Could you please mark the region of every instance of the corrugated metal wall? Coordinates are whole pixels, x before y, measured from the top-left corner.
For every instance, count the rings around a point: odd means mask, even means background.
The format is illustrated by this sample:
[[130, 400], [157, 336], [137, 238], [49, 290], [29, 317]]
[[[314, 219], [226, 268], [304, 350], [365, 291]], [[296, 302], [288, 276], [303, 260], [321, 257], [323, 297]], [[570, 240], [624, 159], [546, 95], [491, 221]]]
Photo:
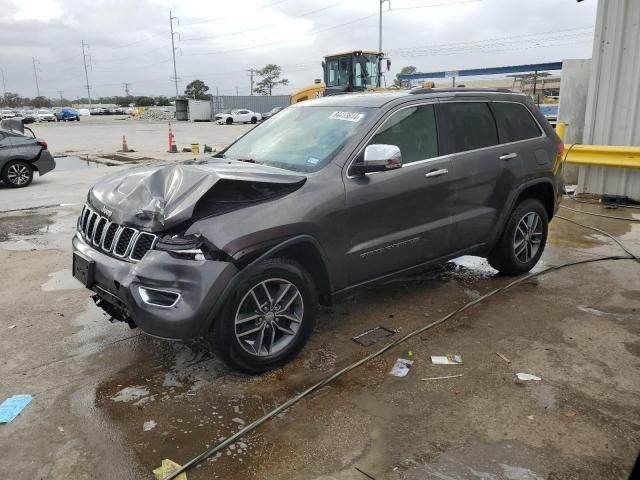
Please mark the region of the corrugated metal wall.
[[[588, 95], [586, 110], [583, 143], [588, 144], [621, 145], [640, 145], [640, 0], [600, 0], [598, 7]], [[598, 167], [581, 167], [578, 182], [579, 191], [588, 193], [622, 195], [640, 199], [640, 170]]]
[[287, 107], [290, 103], [290, 96], [286, 95], [264, 96], [253, 95], [255, 96], [225, 96], [213, 97], [213, 106], [214, 114], [227, 109], [237, 109], [242, 108], [251, 110], [260, 113], [264, 113], [276, 107]]

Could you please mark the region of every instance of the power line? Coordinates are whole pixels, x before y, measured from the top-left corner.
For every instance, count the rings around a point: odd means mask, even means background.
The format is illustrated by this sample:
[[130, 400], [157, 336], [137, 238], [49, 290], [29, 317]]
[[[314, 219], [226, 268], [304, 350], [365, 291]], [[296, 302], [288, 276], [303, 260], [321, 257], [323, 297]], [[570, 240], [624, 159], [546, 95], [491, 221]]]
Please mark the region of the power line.
[[347, 0], [342, 0], [333, 4], [295, 16], [289, 18], [284, 22], [278, 22], [266, 24], [248, 29], [218, 35], [201, 37], [187, 38], [181, 40], [186, 42], [220, 38], [251, 32], [275, 26], [318, 13], [341, 4], [346, 3]]
[[[185, 57], [190, 56], [213, 55], [232, 53], [278, 45], [292, 41], [301, 38], [306, 38], [312, 35], [333, 30], [356, 23], [357, 23], [370, 18], [376, 17], [380, 14], [377, 12], [365, 16], [359, 17], [353, 20], [321, 29], [305, 33], [301, 35], [293, 37], [289, 37], [285, 39], [273, 42], [225, 50], [209, 51], [200, 52], [184, 55]], [[448, 6], [452, 6], [462, 4], [477, 3], [484, 0], [464, 0], [455, 2], [436, 4], [422, 6], [419, 8], [428, 8]], [[392, 12], [395, 10], [391, 10], [388, 12]]]
[[[229, 15], [231, 16], [222, 17], [215, 19], [204, 20], [193, 22], [187, 23], [183, 23], [182, 27], [188, 26], [197, 25], [208, 23], [215, 23], [231, 18], [237, 17], [237, 15]], [[255, 10], [260, 10], [283, 3], [290, 0], [278, 0], [265, 5], [259, 7]]]
[[[563, 34], [578, 36], [592, 34], [593, 25], [589, 26], [577, 27], [574, 28], [558, 30], [516, 35], [500, 37], [496, 37], [484, 39], [452, 43], [432, 44], [426, 46], [408, 47], [403, 47], [391, 49], [387, 52], [395, 54], [405, 51], [432, 49], [439, 49], [443, 47], [472, 47], [478, 44], [484, 44], [490, 42], [498, 42], [519, 39], [527, 39], [528, 42], [539, 40], [537, 39], [532, 37], [555, 35], [557, 34], [567, 36]], [[592, 31], [580, 33], [568, 33], [569, 32], [589, 29]], [[545, 40], [544, 38], [540, 40]]]

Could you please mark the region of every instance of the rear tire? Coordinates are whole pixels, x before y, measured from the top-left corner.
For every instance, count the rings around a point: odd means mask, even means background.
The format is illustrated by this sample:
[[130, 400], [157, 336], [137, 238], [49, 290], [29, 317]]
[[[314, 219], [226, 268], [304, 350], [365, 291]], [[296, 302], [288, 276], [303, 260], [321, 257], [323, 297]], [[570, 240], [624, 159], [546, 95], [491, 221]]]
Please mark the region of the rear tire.
[[23, 160], [15, 160], [7, 163], [2, 172], [2, 179], [5, 184], [6, 185], [12, 188], [22, 188], [27, 186], [33, 181], [33, 171], [31, 165], [27, 162]]
[[215, 320], [211, 330], [209, 341], [213, 348], [230, 367], [248, 374], [258, 374], [281, 366], [292, 360], [303, 348], [314, 329], [317, 306], [317, 293], [315, 285], [309, 273], [298, 263], [288, 259], [276, 258], [263, 261], [254, 267], [251, 272], [233, 291]]
[[488, 257], [490, 265], [504, 275], [519, 275], [527, 272], [537, 264], [545, 248], [548, 232], [548, 219], [546, 210], [541, 202], [537, 199], [529, 198], [518, 204], [511, 214], [499, 239]]

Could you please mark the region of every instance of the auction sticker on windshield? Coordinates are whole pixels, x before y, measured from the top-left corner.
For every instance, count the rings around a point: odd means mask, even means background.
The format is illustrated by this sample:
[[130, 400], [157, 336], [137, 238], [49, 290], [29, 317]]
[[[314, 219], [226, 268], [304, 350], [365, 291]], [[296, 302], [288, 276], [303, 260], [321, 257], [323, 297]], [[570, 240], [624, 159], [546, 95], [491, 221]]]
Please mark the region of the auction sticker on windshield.
[[358, 122], [364, 117], [365, 113], [349, 112], [345, 112], [335, 111], [327, 118], [332, 119], [343, 120], [353, 122]]

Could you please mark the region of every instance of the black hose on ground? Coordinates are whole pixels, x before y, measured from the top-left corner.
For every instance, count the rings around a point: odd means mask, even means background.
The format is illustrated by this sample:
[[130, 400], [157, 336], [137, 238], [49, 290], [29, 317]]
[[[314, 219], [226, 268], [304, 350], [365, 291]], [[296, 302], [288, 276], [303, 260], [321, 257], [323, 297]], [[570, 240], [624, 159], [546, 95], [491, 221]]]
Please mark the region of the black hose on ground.
[[602, 234], [606, 236], [612, 240], [616, 243], [630, 256], [629, 258], [633, 259], [640, 262], [640, 258], [629, 250], [625, 245], [616, 238], [607, 232], [598, 228], [581, 224], [580, 223], [565, 217], [558, 215], [555, 217], [574, 224], [587, 229], [595, 231]]
[[600, 217], [633, 222], [640, 222], [640, 219], [635, 218], [631, 218], [601, 214], [576, 209], [562, 205], [560, 205], [560, 209], [561, 208], [572, 211], [578, 213], [583, 214]]
[[355, 369], [415, 336], [442, 324], [458, 314], [472, 307], [489, 298], [528, 280], [546, 273], [573, 266], [605, 261], [622, 260], [631, 260], [640, 261], [637, 256], [630, 252], [623, 244], [608, 233], [594, 227], [587, 226], [566, 218], [558, 216], [560, 218], [588, 229], [595, 230], [614, 240], [630, 256], [610, 256], [592, 259], [580, 260], [546, 268], [537, 272], [520, 277], [466, 304], [437, 320], [412, 331], [400, 338], [388, 344], [380, 349], [349, 365], [311, 386], [237, 432], [230, 437], [216, 445], [207, 449], [164, 478], [163, 480], [173, 480], [179, 475], [200, 463], [211, 456], [221, 451], [280, 413], [291, 407], [305, 397], [327, 385], [339, 377]]

